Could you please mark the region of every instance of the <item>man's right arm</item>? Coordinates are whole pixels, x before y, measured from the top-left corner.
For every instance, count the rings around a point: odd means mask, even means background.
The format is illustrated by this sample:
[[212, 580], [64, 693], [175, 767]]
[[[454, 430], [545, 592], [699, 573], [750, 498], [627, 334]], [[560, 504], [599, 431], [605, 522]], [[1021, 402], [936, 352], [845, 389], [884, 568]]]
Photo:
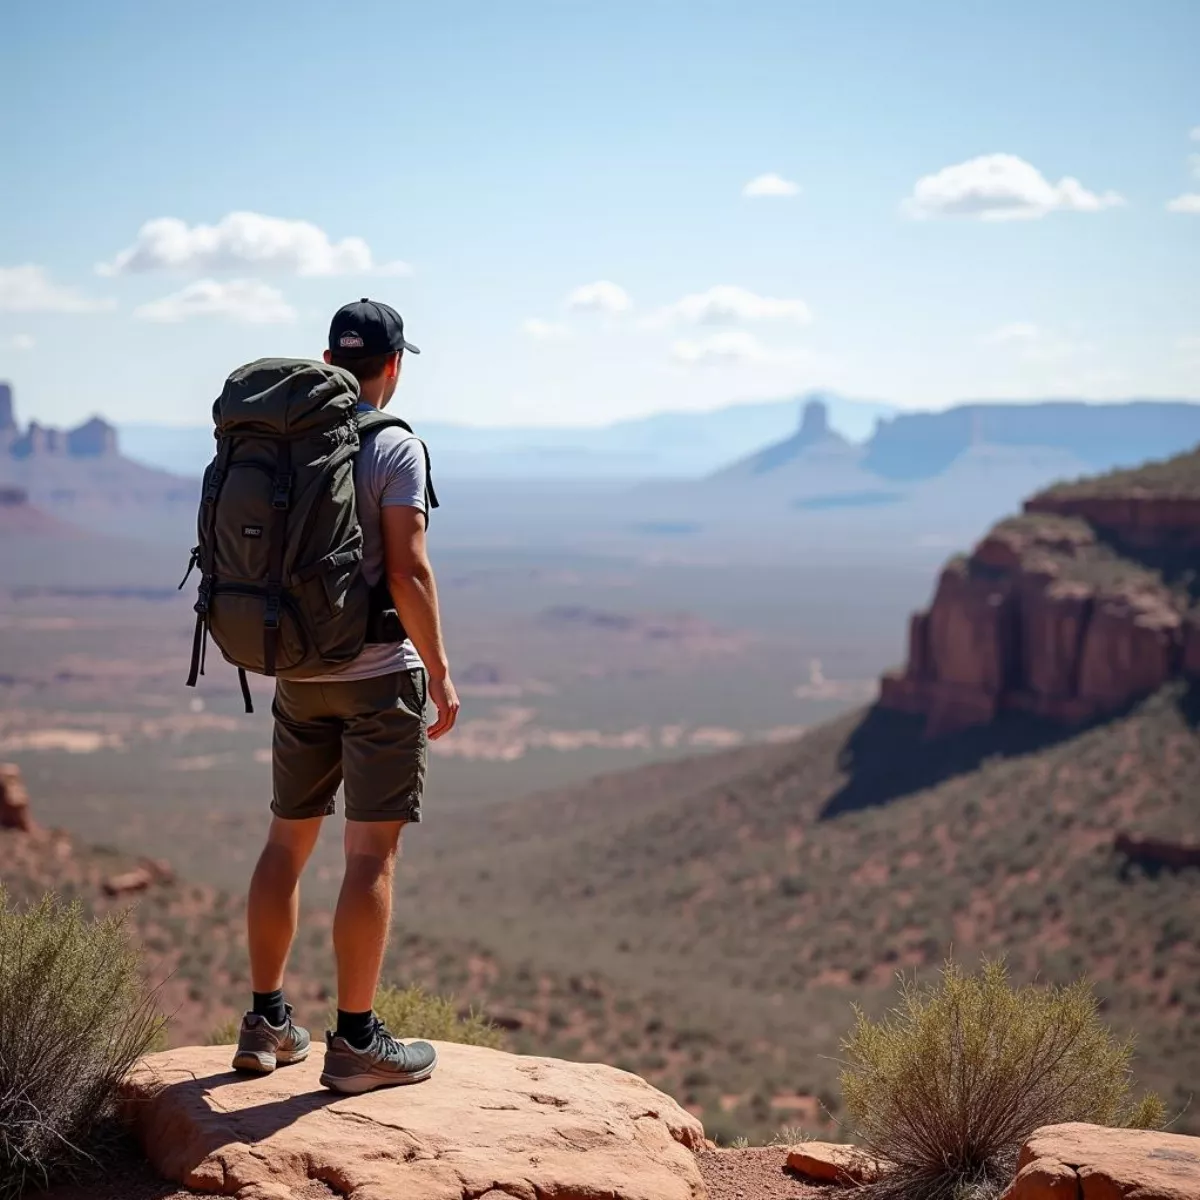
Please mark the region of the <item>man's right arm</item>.
[[405, 630], [423, 661], [429, 676], [430, 696], [438, 711], [438, 717], [429, 730], [429, 737], [434, 740], [449, 732], [456, 722], [460, 705], [449, 671], [448, 660], [442, 636], [436, 584], [426, 547], [425, 514], [420, 509], [404, 505], [388, 505], [380, 509], [385, 572], [390, 592]]

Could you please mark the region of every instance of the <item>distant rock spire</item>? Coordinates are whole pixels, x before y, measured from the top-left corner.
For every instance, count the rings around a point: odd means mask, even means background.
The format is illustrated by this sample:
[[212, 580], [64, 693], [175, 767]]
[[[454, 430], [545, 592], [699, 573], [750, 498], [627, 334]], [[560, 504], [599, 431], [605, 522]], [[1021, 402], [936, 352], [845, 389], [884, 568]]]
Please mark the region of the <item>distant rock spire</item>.
[[11, 384], [0, 382], [0, 434], [17, 430], [14, 410], [12, 389]]
[[815, 397], [807, 400], [803, 408], [799, 436], [804, 442], [821, 440], [829, 436], [830, 432], [828, 420], [828, 408], [824, 401]]

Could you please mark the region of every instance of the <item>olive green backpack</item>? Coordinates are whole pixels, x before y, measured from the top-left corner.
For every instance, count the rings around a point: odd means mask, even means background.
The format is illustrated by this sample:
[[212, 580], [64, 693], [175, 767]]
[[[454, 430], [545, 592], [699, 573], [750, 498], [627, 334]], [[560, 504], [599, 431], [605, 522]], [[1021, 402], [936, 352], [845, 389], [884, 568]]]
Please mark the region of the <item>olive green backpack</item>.
[[[206, 642], [210, 635], [226, 660], [237, 668], [247, 712], [253, 711], [246, 671], [286, 679], [313, 677], [356, 657], [368, 641], [400, 641], [405, 636], [383, 582], [371, 590], [361, 571], [363, 540], [356, 509], [353, 462], [365, 438], [388, 425], [412, 431], [404, 421], [376, 410], [358, 413], [359, 388], [354, 376], [336, 367], [304, 360], [261, 359], [232, 372], [213, 408], [217, 451], [203, 478], [196, 545], [188, 569], [200, 568], [189, 687], [204, 673]], [[430, 483], [427, 489], [427, 511], [438, 504]]]

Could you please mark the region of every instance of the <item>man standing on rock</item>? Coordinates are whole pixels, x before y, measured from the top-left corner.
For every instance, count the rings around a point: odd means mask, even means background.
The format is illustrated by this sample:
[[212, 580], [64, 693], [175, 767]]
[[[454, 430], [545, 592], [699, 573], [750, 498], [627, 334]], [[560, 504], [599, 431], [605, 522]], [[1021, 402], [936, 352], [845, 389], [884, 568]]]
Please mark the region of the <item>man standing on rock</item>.
[[[348, 372], [358, 381], [361, 447], [354, 462], [354, 495], [362, 537], [362, 573], [374, 589], [384, 580], [406, 636], [403, 641], [372, 640], [355, 659], [310, 678], [277, 680], [274, 707], [272, 824], [250, 884], [247, 915], [253, 1002], [241, 1025], [233, 1068], [262, 1074], [308, 1057], [310, 1034], [293, 1021], [281, 985], [298, 922], [299, 879], [342, 782], [345, 796], [345, 871], [332, 928], [337, 970], [337, 1028], [328, 1033], [322, 1084], [340, 1092], [354, 1093], [427, 1079], [437, 1064], [436, 1050], [426, 1042], [401, 1043], [372, 1011], [389, 932], [394, 872], [404, 825], [420, 820], [427, 744], [452, 730], [460, 710], [443, 643], [435, 579], [425, 549], [430, 492], [425, 447], [406, 427], [377, 418], [397, 390], [403, 354], [420, 352], [405, 340], [402, 317], [388, 305], [365, 299], [341, 308], [332, 319], [325, 362]], [[437, 708], [437, 718], [427, 731], [423, 717], [428, 700]]]

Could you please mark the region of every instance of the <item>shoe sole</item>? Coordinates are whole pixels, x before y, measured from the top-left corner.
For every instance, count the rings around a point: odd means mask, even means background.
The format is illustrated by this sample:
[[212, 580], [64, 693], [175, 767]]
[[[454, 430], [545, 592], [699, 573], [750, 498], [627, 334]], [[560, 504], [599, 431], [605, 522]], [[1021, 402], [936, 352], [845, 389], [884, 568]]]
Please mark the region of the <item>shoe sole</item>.
[[368, 1073], [349, 1076], [333, 1076], [323, 1073], [318, 1081], [328, 1089], [347, 1095], [357, 1095], [381, 1088], [415, 1084], [426, 1080], [431, 1077], [438, 1064], [436, 1059], [429, 1067], [418, 1072], [402, 1076], [391, 1074], [385, 1076]]
[[309, 1053], [309, 1046], [301, 1050], [272, 1053], [263, 1051], [244, 1051], [236, 1054], [232, 1064], [233, 1070], [263, 1075], [270, 1074], [279, 1066], [285, 1066], [304, 1061]]

